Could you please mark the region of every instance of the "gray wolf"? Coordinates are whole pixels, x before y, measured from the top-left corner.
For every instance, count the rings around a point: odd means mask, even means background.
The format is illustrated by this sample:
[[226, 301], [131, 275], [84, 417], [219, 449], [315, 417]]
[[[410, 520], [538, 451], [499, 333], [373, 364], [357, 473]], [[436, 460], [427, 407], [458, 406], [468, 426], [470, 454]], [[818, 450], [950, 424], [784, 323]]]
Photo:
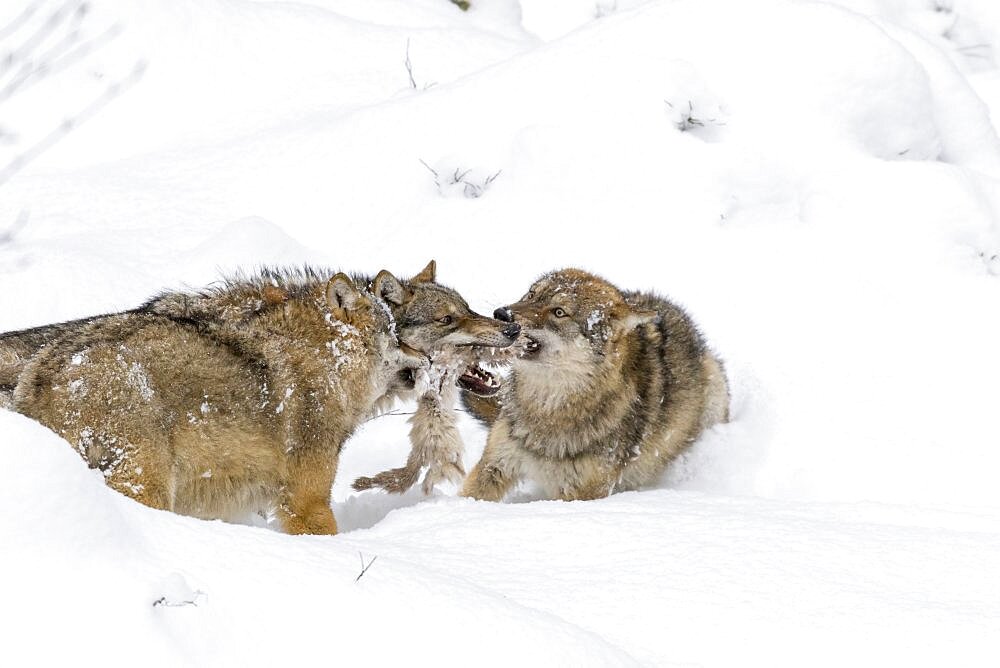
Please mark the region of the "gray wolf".
[[[47, 426], [68, 441], [92, 468], [102, 471], [109, 486], [149, 506], [204, 518], [234, 519], [251, 512], [273, 510], [287, 533], [334, 534], [338, 528], [330, 506], [330, 492], [342, 445], [404, 371], [418, 368], [426, 359], [398, 342], [389, 310], [379, 297], [362, 288], [367, 281], [340, 273], [331, 275], [309, 271], [267, 271], [194, 294], [168, 293], [134, 311], [99, 317], [66, 330], [34, 354], [21, 372], [14, 393], [13, 408]], [[182, 303], [191, 306], [183, 313], [170, 311]]]
[[543, 275], [519, 301], [494, 313], [500, 318], [521, 324], [526, 353], [512, 360], [512, 374], [498, 397], [486, 398], [462, 393], [467, 409], [490, 427], [484, 453], [464, 483], [462, 495], [499, 502], [518, 480], [526, 478], [537, 482], [549, 497], [567, 500], [602, 498], [616, 491], [631, 490], [653, 483], [669, 463], [711, 425], [728, 420], [729, 393], [723, 365], [706, 344], [691, 318], [678, 306], [655, 294], [621, 291], [606, 280], [578, 269], [566, 269]]

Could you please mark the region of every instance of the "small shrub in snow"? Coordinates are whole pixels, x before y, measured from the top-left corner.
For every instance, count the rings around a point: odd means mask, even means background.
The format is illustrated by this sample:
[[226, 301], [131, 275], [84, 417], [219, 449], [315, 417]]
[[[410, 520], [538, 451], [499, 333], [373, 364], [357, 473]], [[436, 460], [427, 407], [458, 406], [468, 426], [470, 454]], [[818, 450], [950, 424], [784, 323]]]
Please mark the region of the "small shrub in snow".
[[713, 141], [719, 138], [722, 126], [726, 125], [727, 117], [722, 100], [709, 89], [704, 78], [691, 63], [681, 60], [671, 62], [665, 72], [667, 94], [664, 100], [665, 108], [669, 120], [674, 127], [683, 132], [689, 132], [706, 141]]
[[357, 577], [355, 578], [355, 582], [358, 582], [365, 574], [377, 559], [377, 555], [373, 556], [371, 560], [366, 564], [363, 554], [359, 551], [359, 556], [361, 560], [361, 570]]
[[410, 58], [409, 47], [410, 49], [410, 41], [407, 39], [406, 53], [404, 63], [404, 65], [407, 71], [410, 87], [415, 90], [421, 89], [425, 90], [435, 85], [435, 82], [426, 83], [422, 86], [418, 86], [414, 75], [412, 62]]
[[502, 172], [502, 170], [490, 173], [472, 169], [466, 169], [459, 166], [435, 169], [421, 159], [420, 161], [431, 174], [439, 193], [447, 197], [452, 197], [460, 195], [466, 198], [473, 199], [481, 197]]
[[152, 602], [152, 607], [177, 607], [198, 606], [198, 602], [206, 596], [205, 592], [194, 589], [190, 586], [183, 576], [178, 573], [172, 573], [161, 581], [158, 586], [162, 594]]
[[707, 113], [700, 109], [696, 112], [694, 103], [690, 100], [683, 104], [677, 104], [665, 99], [671, 121], [676, 128], [683, 132], [708, 126], [724, 126], [725, 122], [721, 118], [722, 114], [721, 109], [717, 107], [714, 111]]

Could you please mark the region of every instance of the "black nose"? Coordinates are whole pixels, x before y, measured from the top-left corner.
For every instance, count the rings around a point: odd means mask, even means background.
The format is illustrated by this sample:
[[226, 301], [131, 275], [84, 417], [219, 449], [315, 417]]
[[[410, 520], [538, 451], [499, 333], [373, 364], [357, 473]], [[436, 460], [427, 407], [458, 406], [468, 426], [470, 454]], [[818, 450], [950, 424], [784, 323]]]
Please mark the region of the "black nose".
[[511, 311], [508, 307], [500, 307], [495, 310], [493, 316], [496, 319], [506, 322], [513, 323], [513, 315]]
[[512, 340], [517, 338], [521, 330], [521, 326], [516, 323], [510, 323], [505, 327], [501, 330], [504, 335]]

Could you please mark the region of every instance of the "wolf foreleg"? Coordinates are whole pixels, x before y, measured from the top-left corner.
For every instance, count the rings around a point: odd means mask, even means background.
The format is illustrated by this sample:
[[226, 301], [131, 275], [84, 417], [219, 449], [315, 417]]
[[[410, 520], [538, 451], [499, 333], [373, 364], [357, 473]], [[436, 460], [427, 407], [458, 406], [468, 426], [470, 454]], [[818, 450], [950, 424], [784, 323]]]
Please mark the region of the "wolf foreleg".
[[337, 464], [336, 457], [331, 457], [329, 452], [321, 450], [293, 453], [288, 463], [288, 476], [277, 514], [283, 529], [290, 534], [308, 534], [333, 535], [337, 533], [337, 526], [330, 504], [330, 493]]
[[505, 418], [495, 422], [488, 436], [487, 443], [482, 456], [465, 481], [461, 495], [481, 500], [500, 501], [519, 479], [522, 475], [522, 467], [519, 460], [517, 444], [510, 434], [510, 424]]

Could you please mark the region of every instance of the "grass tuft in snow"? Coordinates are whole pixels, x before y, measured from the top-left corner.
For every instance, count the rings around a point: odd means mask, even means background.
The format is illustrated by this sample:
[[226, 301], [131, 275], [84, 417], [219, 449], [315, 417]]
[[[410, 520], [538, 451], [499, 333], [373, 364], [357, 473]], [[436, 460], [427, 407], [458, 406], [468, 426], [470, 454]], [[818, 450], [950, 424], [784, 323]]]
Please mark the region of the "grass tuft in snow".
[[500, 175], [502, 170], [491, 173], [483, 173], [478, 170], [457, 167], [440, 170], [431, 167], [425, 160], [420, 159], [421, 164], [432, 174], [436, 188], [441, 195], [447, 197], [452, 197], [460, 194], [467, 199], [477, 199], [483, 195]]

